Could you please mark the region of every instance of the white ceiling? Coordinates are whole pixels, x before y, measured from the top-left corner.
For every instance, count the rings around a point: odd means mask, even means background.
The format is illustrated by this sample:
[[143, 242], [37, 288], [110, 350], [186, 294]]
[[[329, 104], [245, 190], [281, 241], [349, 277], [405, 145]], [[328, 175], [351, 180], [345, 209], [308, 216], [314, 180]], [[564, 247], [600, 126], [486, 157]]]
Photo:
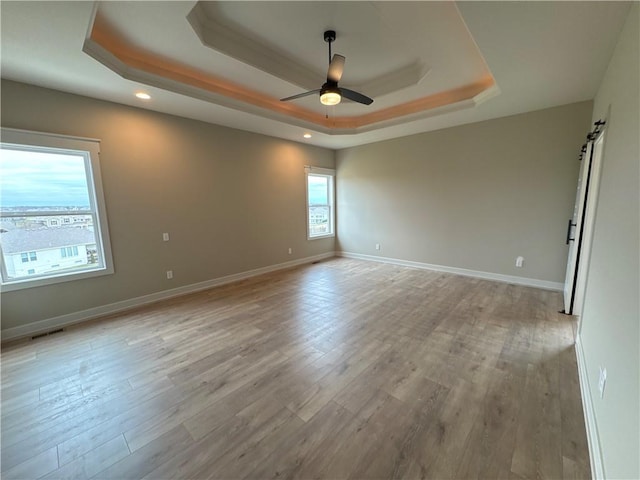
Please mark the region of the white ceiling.
[[[194, 2], [105, 2], [98, 5], [97, 14], [125, 44], [155, 58], [194, 69], [275, 99], [320, 87], [326, 75], [328, 52], [321, 32], [332, 27], [339, 34], [332, 50], [348, 57], [341, 86], [374, 91], [374, 103], [370, 107], [348, 102], [326, 109], [315, 96], [296, 101], [296, 107], [331, 117], [353, 117], [379, 111], [468, 84], [475, 79], [492, 75], [498, 87], [469, 101], [407, 115], [345, 133], [217, 95], [208, 95], [145, 76], [128, 75], [105, 65], [83, 51], [94, 17], [94, 2], [1, 2], [1, 77], [14, 80], [330, 148], [341, 148], [594, 98], [629, 9], [629, 2], [209, 2], [198, 5], [199, 21], [194, 23]], [[153, 96], [147, 103], [134, 98], [133, 93], [142, 90]], [[301, 137], [306, 131], [314, 135], [308, 141]]]

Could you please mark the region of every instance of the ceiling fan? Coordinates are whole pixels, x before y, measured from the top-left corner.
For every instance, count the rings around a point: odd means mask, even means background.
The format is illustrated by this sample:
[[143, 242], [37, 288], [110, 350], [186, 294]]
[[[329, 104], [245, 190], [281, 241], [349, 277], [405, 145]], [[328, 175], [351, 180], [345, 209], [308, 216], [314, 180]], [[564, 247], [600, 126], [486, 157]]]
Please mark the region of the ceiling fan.
[[327, 80], [320, 89], [313, 90], [281, 99], [281, 101], [288, 101], [293, 100], [314, 94], [319, 94], [321, 103], [325, 105], [336, 105], [341, 102], [342, 97], [343, 97], [362, 104], [370, 105], [374, 100], [358, 92], [337, 86], [342, 76], [345, 62], [345, 57], [338, 54], [331, 55], [331, 44], [336, 38], [336, 32], [332, 30], [324, 31], [324, 39], [329, 45], [329, 66], [327, 74]]

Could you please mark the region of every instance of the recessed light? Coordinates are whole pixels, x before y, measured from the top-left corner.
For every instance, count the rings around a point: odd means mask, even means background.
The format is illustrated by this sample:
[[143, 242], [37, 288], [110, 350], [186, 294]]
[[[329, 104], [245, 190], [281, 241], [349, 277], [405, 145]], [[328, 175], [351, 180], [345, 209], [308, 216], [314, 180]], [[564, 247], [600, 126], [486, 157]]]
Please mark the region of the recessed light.
[[138, 98], [144, 100], [148, 100], [152, 97], [148, 94], [143, 92], [138, 92], [134, 95]]
[[313, 136], [309, 133], [306, 133], [302, 136], [307, 139], [308, 139], [312, 137]]

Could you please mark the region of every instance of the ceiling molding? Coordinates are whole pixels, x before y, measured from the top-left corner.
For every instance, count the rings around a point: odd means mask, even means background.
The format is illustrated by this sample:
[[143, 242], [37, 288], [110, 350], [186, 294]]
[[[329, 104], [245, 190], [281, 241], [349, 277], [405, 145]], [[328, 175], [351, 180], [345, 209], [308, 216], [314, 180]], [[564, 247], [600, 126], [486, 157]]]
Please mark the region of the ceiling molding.
[[429, 73], [431, 69], [419, 61], [417, 61], [407, 66], [377, 77], [364, 83], [356, 84], [349, 84], [349, 88], [359, 91], [365, 92], [369, 97], [378, 97], [401, 90], [408, 87], [421, 83]]
[[283, 80], [308, 90], [318, 88], [318, 83], [322, 81], [324, 75], [311, 67], [303, 65], [297, 60], [282, 53], [267, 47], [264, 43], [250, 38], [245, 34], [222, 23], [208, 15], [203, 6], [202, 2], [197, 2], [186, 18], [203, 45], [275, 76]]

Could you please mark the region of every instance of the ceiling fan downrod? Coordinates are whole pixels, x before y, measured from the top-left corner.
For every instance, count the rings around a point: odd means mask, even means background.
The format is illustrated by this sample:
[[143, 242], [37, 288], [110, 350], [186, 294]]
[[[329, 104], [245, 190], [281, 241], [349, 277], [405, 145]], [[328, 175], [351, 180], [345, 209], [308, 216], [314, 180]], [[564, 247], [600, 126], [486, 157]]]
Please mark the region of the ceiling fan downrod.
[[336, 32], [333, 30], [328, 30], [324, 32], [324, 41], [328, 43], [329, 45], [329, 63], [331, 63], [332, 57], [332, 50], [331, 45], [334, 40], [335, 42], [336, 36]]

